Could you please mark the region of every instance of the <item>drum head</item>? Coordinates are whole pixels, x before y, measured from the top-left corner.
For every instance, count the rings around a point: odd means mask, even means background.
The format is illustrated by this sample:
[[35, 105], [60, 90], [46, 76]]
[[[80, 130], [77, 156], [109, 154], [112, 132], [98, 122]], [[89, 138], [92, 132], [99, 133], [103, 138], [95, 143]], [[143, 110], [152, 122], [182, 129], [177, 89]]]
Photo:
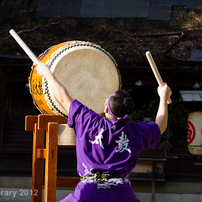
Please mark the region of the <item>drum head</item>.
[[[116, 63], [110, 54], [105, 51], [98, 46], [90, 43], [82, 42], [75, 42], [75, 44], [70, 46], [65, 46], [61, 48], [52, 55], [47, 62], [50, 67], [53, 74], [58, 80], [68, 91], [72, 98], [76, 99], [91, 109], [100, 114], [102, 114], [104, 109], [104, 101], [108, 98], [110, 94], [117, 90], [121, 88], [120, 76], [116, 67]], [[56, 99], [50, 89], [47, 84], [45, 84], [48, 102], [51, 106], [59, 114], [66, 116], [68, 116], [66, 111], [60, 104]]]

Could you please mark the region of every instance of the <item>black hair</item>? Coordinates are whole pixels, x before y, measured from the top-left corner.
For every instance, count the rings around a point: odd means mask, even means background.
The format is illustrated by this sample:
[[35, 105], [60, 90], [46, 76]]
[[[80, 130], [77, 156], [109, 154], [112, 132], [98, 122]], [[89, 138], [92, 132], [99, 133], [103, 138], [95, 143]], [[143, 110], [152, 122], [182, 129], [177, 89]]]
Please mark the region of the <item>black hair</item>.
[[132, 114], [134, 110], [134, 104], [133, 100], [127, 91], [123, 90], [117, 90], [113, 96], [111, 96], [109, 104], [111, 109], [112, 113], [118, 117], [122, 117], [127, 114], [128, 115]]

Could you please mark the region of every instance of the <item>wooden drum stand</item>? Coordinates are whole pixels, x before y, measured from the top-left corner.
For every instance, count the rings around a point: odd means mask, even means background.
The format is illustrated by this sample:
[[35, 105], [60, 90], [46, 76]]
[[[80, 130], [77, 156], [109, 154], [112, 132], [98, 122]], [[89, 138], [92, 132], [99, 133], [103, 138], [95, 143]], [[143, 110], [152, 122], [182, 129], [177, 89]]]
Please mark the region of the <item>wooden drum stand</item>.
[[[46, 115], [42, 114], [37, 116], [25, 116], [25, 130], [29, 131], [33, 131], [33, 149], [32, 172], [32, 202], [42, 202], [43, 184], [44, 186], [44, 202], [54, 202], [56, 199], [56, 187], [75, 187], [79, 181], [79, 177], [57, 177], [57, 160], [58, 136], [58, 129], [61, 124], [67, 124], [67, 119], [61, 116], [55, 115]], [[43, 175], [44, 167], [44, 158], [45, 160], [45, 181]], [[44, 149], [45, 138], [46, 140], [46, 145]]]

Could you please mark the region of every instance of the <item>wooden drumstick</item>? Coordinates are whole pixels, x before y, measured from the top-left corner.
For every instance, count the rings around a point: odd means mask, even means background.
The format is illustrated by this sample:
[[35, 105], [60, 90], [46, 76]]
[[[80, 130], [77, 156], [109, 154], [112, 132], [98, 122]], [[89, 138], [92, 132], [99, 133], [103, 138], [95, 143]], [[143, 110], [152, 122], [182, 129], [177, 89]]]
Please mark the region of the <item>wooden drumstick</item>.
[[[159, 86], [163, 87], [164, 85], [163, 81], [158, 70], [156, 65], [150, 52], [148, 50], [146, 53], [146, 56], [148, 60], [152, 70], [154, 74]], [[173, 103], [172, 102], [170, 98], [170, 96], [167, 102], [169, 104]]]
[[12, 28], [9, 32], [18, 43], [25, 52], [30, 58], [34, 63], [38, 63], [39, 61], [38, 59], [34, 54], [24, 42], [19, 36]]

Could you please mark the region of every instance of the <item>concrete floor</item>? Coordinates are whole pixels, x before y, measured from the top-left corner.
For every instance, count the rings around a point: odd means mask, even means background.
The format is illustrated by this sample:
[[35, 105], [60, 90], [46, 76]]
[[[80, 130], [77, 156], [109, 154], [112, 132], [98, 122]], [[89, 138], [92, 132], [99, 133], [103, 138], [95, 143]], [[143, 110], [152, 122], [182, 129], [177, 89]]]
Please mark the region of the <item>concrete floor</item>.
[[[183, 183], [161, 182], [157, 182], [156, 185], [155, 202], [202, 202], [202, 183]], [[31, 202], [31, 178], [21, 177], [22, 178], [14, 177], [0, 177], [0, 202], [9, 202], [13, 201], [18, 202]], [[133, 182], [134, 190], [138, 198], [143, 202], [150, 202], [152, 197], [151, 192], [151, 182]], [[66, 197], [70, 193], [74, 191], [74, 189], [66, 188], [57, 188], [56, 197], [56, 202]]]

